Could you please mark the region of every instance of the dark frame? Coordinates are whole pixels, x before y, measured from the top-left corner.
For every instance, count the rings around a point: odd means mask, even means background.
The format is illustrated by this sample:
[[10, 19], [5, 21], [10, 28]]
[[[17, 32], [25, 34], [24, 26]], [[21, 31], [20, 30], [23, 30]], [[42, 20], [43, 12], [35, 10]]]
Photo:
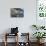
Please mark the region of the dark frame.
[[11, 8], [11, 17], [24, 17], [24, 10], [20, 8]]

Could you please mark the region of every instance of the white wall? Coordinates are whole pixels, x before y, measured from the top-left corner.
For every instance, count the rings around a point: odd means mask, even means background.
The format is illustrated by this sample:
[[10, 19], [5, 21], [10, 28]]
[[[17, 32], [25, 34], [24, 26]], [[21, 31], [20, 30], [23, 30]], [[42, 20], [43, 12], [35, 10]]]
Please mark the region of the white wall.
[[[32, 24], [36, 24], [36, 0], [0, 0], [0, 34], [1, 34], [7, 31], [8, 33], [9, 29], [8, 31], [9, 28], [18, 26], [19, 27], [19, 31], [22, 32], [30, 32], [31, 36], [32, 35], [32, 31], [30, 27]], [[23, 8], [24, 10], [24, 17], [22, 18], [11, 18], [10, 15], [10, 8]]]

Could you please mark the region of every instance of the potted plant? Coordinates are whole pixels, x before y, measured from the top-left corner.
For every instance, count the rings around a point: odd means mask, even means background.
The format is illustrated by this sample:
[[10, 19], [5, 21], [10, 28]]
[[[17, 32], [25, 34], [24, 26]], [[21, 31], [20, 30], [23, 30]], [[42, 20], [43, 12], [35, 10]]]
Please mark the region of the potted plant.
[[46, 36], [45, 34], [46, 34], [45, 32], [36, 32], [33, 34], [37, 39], [38, 43], [42, 43], [39, 41], [43, 38], [46, 38], [43, 36]]

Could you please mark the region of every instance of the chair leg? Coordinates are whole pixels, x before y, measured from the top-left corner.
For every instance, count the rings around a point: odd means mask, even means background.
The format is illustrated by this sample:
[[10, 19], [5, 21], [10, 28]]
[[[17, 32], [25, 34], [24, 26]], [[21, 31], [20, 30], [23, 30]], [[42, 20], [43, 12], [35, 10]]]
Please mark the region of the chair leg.
[[17, 35], [17, 46], [18, 46], [18, 33]]
[[7, 46], [7, 34], [5, 34], [5, 40], [4, 43], [5, 41], [5, 46]]
[[5, 46], [7, 46], [7, 42], [5, 40]]
[[15, 46], [19, 46], [18, 43], [18, 33], [16, 39], [17, 41]]

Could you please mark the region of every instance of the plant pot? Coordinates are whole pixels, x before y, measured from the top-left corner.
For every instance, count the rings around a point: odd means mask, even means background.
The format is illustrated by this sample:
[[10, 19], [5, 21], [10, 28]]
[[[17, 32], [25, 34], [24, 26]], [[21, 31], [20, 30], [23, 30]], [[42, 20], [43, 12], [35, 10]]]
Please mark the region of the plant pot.
[[37, 39], [37, 43], [40, 43], [40, 39]]
[[40, 44], [43, 43], [45, 39], [39, 39], [36, 41]]
[[44, 40], [46, 39], [40, 39], [40, 43], [44, 43]]

